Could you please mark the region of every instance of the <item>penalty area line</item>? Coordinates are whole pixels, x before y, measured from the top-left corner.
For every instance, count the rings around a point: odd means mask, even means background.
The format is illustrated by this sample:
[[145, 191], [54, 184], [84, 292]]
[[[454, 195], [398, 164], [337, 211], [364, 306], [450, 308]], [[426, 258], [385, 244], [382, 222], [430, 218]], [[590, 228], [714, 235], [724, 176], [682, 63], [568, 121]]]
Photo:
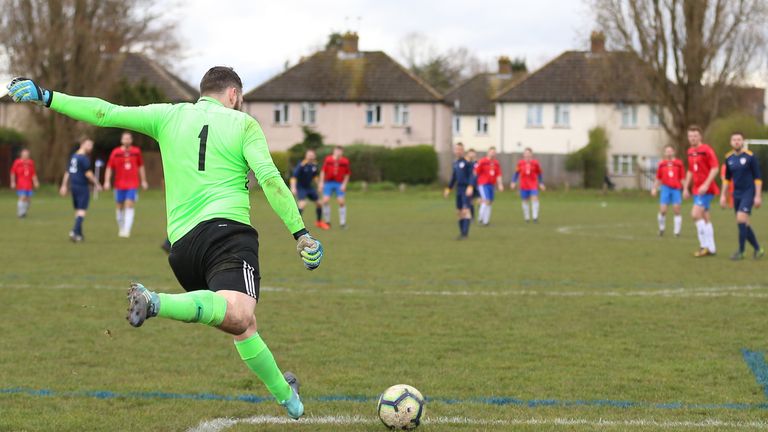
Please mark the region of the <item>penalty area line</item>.
[[[464, 417], [430, 417], [421, 422], [426, 425], [449, 425], [494, 426], [506, 427], [513, 426], [559, 426], [566, 427], [581, 426], [613, 428], [649, 427], [665, 429], [693, 428], [700, 429], [721, 429], [725, 428], [742, 430], [749, 429], [768, 430], [768, 422], [762, 421], [725, 421], [716, 419], [700, 420], [665, 421], [649, 419], [610, 420], [604, 419], [562, 418], [494, 419], [480, 419]], [[282, 425], [286, 424], [305, 425], [366, 425], [379, 423], [378, 419], [360, 416], [307, 416], [297, 421], [284, 417], [260, 415], [244, 418], [220, 418], [203, 421], [198, 425], [187, 430], [187, 432], [220, 432], [239, 424], [258, 425]]]

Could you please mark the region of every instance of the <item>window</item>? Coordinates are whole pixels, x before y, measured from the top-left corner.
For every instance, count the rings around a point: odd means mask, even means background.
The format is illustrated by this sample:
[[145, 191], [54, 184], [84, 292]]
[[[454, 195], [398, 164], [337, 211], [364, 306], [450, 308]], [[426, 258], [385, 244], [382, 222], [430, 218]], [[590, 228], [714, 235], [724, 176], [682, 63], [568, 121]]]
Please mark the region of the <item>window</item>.
[[486, 135], [488, 132], [488, 117], [486, 116], [478, 116], [476, 120], [476, 131], [478, 135]]
[[461, 131], [461, 120], [460, 116], [454, 114], [453, 119], [453, 132], [455, 135], [459, 135]]
[[405, 126], [409, 124], [409, 108], [407, 104], [394, 104], [394, 121], [395, 125], [401, 126]]
[[637, 123], [638, 111], [636, 105], [624, 105], [621, 107], [622, 115], [622, 127], [627, 128], [632, 128], [637, 127]]
[[302, 103], [301, 110], [301, 118], [302, 124], [309, 125], [314, 125], [316, 122], [316, 109], [314, 103]]
[[661, 111], [659, 106], [655, 106], [653, 105], [651, 106], [650, 107], [650, 112], [649, 125], [652, 127], [658, 127], [661, 125], [660, 112]]
[[566, 104], [555, 104], [555, 127], [570, 127], [570, 106]]
[[277, 124], [284, 125], [288, 123], [289, 119], [289, 105], [286, 103], [278, 103], [274, 105], [274, 123]]
[[634, 175], [637, 162], [637, 155], [613, 155], [613, 160], [612, 173], [615, 175]]
[[366, 110], [366, 125], [369, 126], [376, 125], [380, 125], [382, 120], [382, 116], [381, 115], [382, 111], [381, 109], [381, 105], [377, 104], [368, 104]]
[[528, 105], [527, 110], [527, 123], [526, 123], [528, 127], [541, 127], [543, 123], [543, 106], [539, 104], [535, 104], [531, 105]]

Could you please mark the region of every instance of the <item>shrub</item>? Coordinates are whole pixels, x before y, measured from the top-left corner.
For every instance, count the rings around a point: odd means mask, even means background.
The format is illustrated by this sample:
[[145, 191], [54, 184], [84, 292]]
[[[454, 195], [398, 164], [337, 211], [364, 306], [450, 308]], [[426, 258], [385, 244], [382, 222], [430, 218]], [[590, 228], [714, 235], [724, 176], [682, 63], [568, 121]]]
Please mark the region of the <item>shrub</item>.
[[602, 187], [606, 175], [608, 142], [604, 128], [597, 127], [590, 130], [588, 144], [580, 150], [569, 155], [566, 160], [566, 169], [570, 171], [581, 171], [583, 174], [585, 188], [598, 188]]
[[428, 145], [420, 145], [409, 147], [403, 147], [390, 150], [385, 160], [384, 169], [384, 179], [388, 181], [396, 183], [420, 184], [431, 183], [437, 180], [438, 168], [438, 159], [437, 154], [432, 146]]
[[289, 162], [288, 152], [282, 151], [275, 151], [271, 153], [272, 159], [278, 170], [284, 179], [289, 179], [291, 175], [292, 170], [292, 166]]
[[22, 146], [22, 145], [26, 144], [26, 139], [22, 133], [14, 129], [0, 127], [0, 145]]
[[384, 180], [383, 173], [383, 167], [390, 151], [387, 147], [364, 144], [352, 144], [344, 148], [344, 154], [349, 160], [352, 173], [351, 180], [356, 181], [379, 182]]

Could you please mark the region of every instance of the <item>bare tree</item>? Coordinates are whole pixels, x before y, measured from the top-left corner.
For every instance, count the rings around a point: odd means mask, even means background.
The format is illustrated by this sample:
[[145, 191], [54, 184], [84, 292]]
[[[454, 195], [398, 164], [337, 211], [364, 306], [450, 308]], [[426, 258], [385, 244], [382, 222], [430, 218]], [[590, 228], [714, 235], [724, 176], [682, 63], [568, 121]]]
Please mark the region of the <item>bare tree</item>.
[[[160, 11], [154, 10], [150, 0], [0, 0], [3, 12], [0, 16], [0, 49], [8, 61], [8, 74], [32, 77], [47, 88], [74, 94], [107, 97], [119, 80], [116, 70], [122, 50], [142, 51], [161, 60], [177, 53], [179, 45], [174, 35], [174, 23], [163, 20]], [[53, 116], [41, 108], [30, 108], [34, 121], [41, 126], [43, 142], [36, 152], [40, 155], [41, 169], [48, 181], [60, 175], [61, 167], [83, 126], [63, 116]]]
[[599, 26], [606, 35], [610, 47], [636, 54], [649, 82], [648, 100], [656, 101], [667, 111], [662, 120], [663, 127], [678, 146], [685, 144], [685, 132], [690, 123], [705, 127], [720, 113], [720, 104], [726, 93], [732, 90], [734, 85], [742, 84], [746, 76], [765, 58], [768, 35], [768, 3], [764, 0], [589, 0]]
[[410, 33], [401, 39], [399, 49], [400, 57], [412, 72], [431, 85], [440, 92], [445, 93], [465, 79], [486, 69], [482, 62], [465, 47], [453, 47], [441, 53], [437, 47], [426, 35], [419, 33]]

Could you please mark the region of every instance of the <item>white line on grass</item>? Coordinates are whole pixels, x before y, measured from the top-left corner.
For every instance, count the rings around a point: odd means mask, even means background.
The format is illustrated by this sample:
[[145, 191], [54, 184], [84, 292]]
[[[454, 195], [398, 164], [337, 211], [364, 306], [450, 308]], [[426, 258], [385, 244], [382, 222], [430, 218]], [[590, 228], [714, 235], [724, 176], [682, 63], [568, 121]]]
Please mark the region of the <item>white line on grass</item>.
[[[768, 429], [768, 422], [762, 421], [725, 421], [713, 419], [694, 421], [664, 421], [649, 419], [614, 420], [598, 419], [558, 418], [547, 419], [541, 418], [499, 420], [495, 419], [476, 419], [464, 417], [436, 417], [425, 419], [424, 424], [447, 425], [498, 426], [583, 426], [613, 428], [642, 427], [650, 427], [668, 429], [688, 428], [693, 429], [720, 429], [724, 428], [739, 429]], [[262, 425], [281, 425], [285, 424], [308, 425], [363, 425], [380, 423], [377, 419], [359, 416], [313, 416], [305, 417], [297, 422], [286, 417], [268, 416], [263, 415], [244, 418], [220, 418], [204, 421], [186, 432], [220, 432], [239, 424]]]
[[[261, 292], [278, 292], [306, 294], [376, 295], [399, 295], [449, 297], [461, 297], [476, 296], [499, 297], [538, 296], [549, 297], [667, 297], [674, 298], [717, 297], [768, 298], [768, 286], [752, 285], [738, 286], [707, 287], [697, 288], [647, 289], [630, 289], [621, 291], [595, 290], [562, 291], [554, 290], [550, 291], [542, 290], [479, 290], [475, 291], [463, 290], [377, 290], [362, 288], [312, 288], [302, 289], [262, 286]], [[18, 289], [33, 288], [70, 289], [80, 288], [125, 290], [125, 286], [111, 285], [105, 285], [55, 284], [42, 286], [30, 284], [13, 284], [0, 283], [0, 288], [14, 288]], [[178, 289], [163, 286], [151, 286], [150, 288], [164, 292]]]

